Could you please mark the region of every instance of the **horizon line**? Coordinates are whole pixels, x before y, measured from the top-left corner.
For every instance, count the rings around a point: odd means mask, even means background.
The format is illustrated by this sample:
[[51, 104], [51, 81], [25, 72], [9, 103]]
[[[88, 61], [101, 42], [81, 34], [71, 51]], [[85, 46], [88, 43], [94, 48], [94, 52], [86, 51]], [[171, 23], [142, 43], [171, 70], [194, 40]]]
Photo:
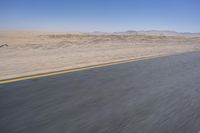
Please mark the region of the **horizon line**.
[[168, 30], [158, 30], [154, 29], [150, 30], [131, 30], [115, 31], [101, 31], [97, 30], [89, 31], [83, 31], [79, 30], [81, 31], [73, 30], [75, 31], [70, 30], [66, 31], [68, 30], [63, 31], [65, 30], [39, 30], [23, 29], [0, 29], [0, 32], [50, 32], [55, 33], [53, 32], [58, 33], [121, 33], [136, 32], [173, 32], [179, 34], [200, 34], [200, 32], [196, 32], [184, 31]]

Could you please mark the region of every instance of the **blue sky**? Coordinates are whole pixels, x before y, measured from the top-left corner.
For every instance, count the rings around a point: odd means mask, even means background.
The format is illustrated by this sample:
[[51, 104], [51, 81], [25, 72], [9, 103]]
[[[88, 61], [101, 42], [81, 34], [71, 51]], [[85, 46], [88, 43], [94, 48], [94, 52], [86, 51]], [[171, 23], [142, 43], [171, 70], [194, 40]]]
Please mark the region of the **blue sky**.
[[80, 31], [84, 32], [99, 31], [106, 31], [111, 32], [115, 31], [138, 30], [173, 30], [181, 32], [200, 32], [200, 0], [0, 0], [0, 30], [25, 30], [48, 31]]

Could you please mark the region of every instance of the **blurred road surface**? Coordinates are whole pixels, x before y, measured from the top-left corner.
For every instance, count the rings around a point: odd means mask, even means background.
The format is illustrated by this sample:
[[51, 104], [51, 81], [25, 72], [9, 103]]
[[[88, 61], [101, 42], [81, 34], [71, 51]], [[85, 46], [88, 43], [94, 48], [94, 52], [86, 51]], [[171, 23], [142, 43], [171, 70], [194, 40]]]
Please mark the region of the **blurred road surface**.
[[104, 67], [52, 76], [35, 79], [27, 80], [0, 85], [0, 133], [198, 133], [200, 130], [200, 52], [189, 53], [172, 56], [133, 62]]

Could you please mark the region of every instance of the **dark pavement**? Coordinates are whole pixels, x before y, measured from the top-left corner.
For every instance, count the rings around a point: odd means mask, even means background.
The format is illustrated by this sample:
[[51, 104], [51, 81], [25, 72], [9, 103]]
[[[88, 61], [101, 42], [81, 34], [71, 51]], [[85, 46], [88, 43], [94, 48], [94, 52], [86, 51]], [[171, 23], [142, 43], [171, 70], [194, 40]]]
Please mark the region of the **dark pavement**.
[[52, 76], [29, 80], [27, 80], [0, 85], [0, 133], [198, 133], [200, 130], [200, 52], [194, 52], [179, 55], [139, 61], [99, 68]]

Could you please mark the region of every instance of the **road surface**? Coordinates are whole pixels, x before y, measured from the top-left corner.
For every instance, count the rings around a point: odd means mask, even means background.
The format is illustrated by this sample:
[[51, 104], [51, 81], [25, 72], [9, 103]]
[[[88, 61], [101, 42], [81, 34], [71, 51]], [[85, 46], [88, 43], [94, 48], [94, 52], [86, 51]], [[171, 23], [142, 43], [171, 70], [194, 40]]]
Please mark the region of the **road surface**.
[[35, 79], [21, 81], [0, 85], [0, 133], [198, 133], [200, 130], [200, 52], [189, 53], [172, 56], [133, 62], [81, 71], [46, 77]]

